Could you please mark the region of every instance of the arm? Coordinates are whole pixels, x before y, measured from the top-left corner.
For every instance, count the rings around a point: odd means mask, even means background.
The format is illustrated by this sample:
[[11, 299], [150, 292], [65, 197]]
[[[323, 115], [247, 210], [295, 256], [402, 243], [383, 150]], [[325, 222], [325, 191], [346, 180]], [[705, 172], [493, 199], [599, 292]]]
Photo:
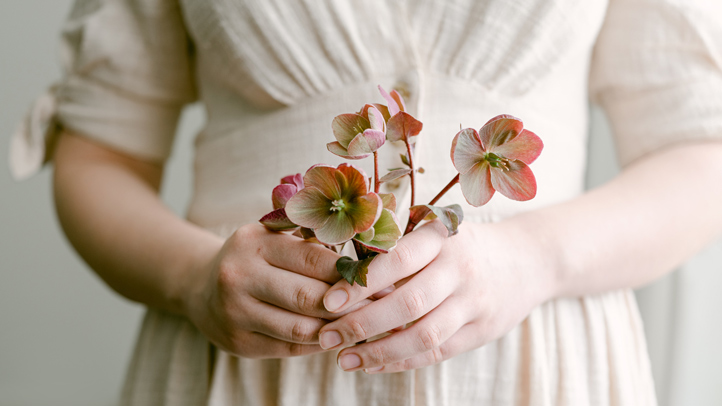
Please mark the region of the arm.
[[244, 226], [226, 241], [177, 217], [164, 206], [157, 194], [163, 169], [159, 164], [136, 160], [75, 135], [64, 133], [56, 150], [54, 183], [57, 212], [62, 226], [72, 244], [93, 269], [116, 291], [132, 300], [187, 316], [210, 340], [225, 350], [246, 357], [282, 357], [319, 352], [318, 331], [325, 323], [322, 319], [339, 317], [324, 310], [321, 300], [330, 284], [338, 280], [334, 265], [338, 255], [324, 248], [287, 235], [268, 232], [259, 225]]
[[565, 203], [519, 215], [496, 224], [466, 224], [457, 236], [445, 239], [446, 229], [433, 222], [403, 238], [395, 250], [372, 263], [368, 288], [352, 287], [343, 281], [331, 288], [324, 299], [328, 310], [341, 311], [384, 286], [404, 278], [402, 286], [385, 298], [329, 324], [321, 330], [321, 345], [325, 348], [339, 348], [417, 320], [413, 326], [380, 340], [343, 350], [339, 356], [339, 364], [346, 370], [366, 369], [370, 372], [393, 372], [430, 365], [485, 344], [502, 336], [527, 316], [535, 306], [555, 297], [584, 295], [642, 285], [673, 269], [722, 232], [722, 143], [708, 143], [669, 148], [642, 159], [606, 185]]

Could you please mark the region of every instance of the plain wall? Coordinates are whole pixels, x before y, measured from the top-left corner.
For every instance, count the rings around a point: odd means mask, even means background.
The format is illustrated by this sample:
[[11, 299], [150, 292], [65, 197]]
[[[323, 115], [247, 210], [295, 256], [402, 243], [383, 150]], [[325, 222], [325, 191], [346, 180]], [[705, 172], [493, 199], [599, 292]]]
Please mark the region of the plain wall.
[[[38, 405], [73, 406], [115, 404], [142, 313], [142, 307], [129, 302], [112, 292], [80, 260], [63, 237], [53, 212], [50, 173], [47, 169], [23, 183], [13, 182], [7, 168], [8, 140], [32, 100], [61, 75], [56, 55], [58, 32], [70, 6], [71, 0], [1, 0], [0, 5], [0, 159], [0, 406]], [[722, 244], [718, 243], [693, 260], [683, 271], [667, 277], [641, 294], [641, 306], [644, 313], [662, 405], [722, 405], [722, 391], [719, 387], [719, 367], [722, 363], [720, 317], [717, 313], [722, 306], [720, 297]], [[203, 121], [202, 110], [194, 105], [184, 116], [163, 189], [163, 199], [181, 216], [190, 193], [191, 140]], [[593, 116], [589, 181], [592, 186], [611, 178], [617, 171], [610, 138], [603, 116], [595, 109]], [[695, 293], [680, 298], [672, 293], [680, 285]], [[679, 328], [693, 333], [680, 335], [675, 333]]]

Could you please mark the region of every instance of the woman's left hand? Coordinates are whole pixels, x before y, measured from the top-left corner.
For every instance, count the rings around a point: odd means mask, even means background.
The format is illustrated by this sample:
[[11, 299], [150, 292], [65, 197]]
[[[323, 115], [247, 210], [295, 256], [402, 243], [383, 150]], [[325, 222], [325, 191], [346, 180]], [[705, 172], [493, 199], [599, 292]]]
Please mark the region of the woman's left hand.
[[[381, 299], [324, 326], [320, 332], [320, 345], [326, 349], [347, 347], [338, 354], [339, 367], [347, 371], [364, 370], [368, 373], [398, 372], [432, 365], [500, 338], [525, 318], [533, 308], [554, 296], [554, 273], [539, 242], [533, 241], [519, 227], [502, 224], [464, 224], [457, 235], [446, 238], [447, 231], [437, 220], [421, 227], [400, 240], [396, 248], [388, 254], [378, 256], [369, 268], [368, 287], [351, 286], [343, 280], [332, 287], [325, 295], [324, 304], [329, 311], [340, 312], [394, 283], [398, 288]], [[395, 329], [389, 336], [369, 343], [353, 344]], [[413, 325], [399, 330], [409, 322]]]

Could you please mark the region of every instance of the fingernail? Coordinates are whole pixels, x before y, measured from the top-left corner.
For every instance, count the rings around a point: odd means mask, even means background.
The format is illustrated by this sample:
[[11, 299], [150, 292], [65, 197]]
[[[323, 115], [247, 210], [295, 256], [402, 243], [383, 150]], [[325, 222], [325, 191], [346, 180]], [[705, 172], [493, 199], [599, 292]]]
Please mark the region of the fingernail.
[[324, 305], [327, 310], [331, 312], [335, 311], [340, 308], [346, 303], [348, 299], [348, 295], [345, 290], [341, 289], [333, 291], [324, 298]]
[[339, 366], [344, 370], [348, 370], [359, 367], [361, 364], [361, 360], [359, 356], [355, 354], [347, 354], [340, 357], [339, 362]]
[[366, 374], [367, 373], [371, 373], [381, 371], [384, 367], [385, 366], [380, 366], [378, 367], [369, 368], [365, 369]]
[[329, 349], [337, 346], [342, 343], [342, 339], [340, 335], [337, 331], [328, 331], [321, 334], [319, 339], [320, 345], [323, 349]]

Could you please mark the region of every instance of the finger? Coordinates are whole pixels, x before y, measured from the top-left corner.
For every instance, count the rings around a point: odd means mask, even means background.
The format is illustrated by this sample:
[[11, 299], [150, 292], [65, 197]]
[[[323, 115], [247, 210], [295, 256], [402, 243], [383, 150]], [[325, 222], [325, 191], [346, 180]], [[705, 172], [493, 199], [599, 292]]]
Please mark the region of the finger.
[[321, 334], [321, 346], [327, 349], [350, 345], [411, 322], [420, 318], [435, 308], [453, 292], [455, 283], [451, 278], [447, 277], [445, 272], [439, 272], [431, 268], [419, 273], [406, 284], [384, 298], [376, 301], [325, 326]]
[[318, 331], [327, 323], [318, 318], [296, 314], [262, 302], [257, 302], [253, 310], [253, 315], [246, 325], [248, 329], [283, 341], [302, 344], [318, 344]]
[[429, 223], [399, 240], [395, 248], [387, 254], [379, 254], [369, 266], [367, 287], [363, 287], [357, 284], [351, 286], [344, 280], [337, 283], [329, 290], [324, 299], [324, 305], [329, 311], [336, 312], [341, 311], [357, 302], [374, 294], [402, 279], [417, 272], [424, 267], [437, 256], [448, 233], [443, 225], [437, 221]]
[[235, 354], [246, 358], [260, 359], [293, 357], [313, 354], [325, 351], [315, 344], [302, 344], [284, 341], [259, 333], [246, 333], [243, 338], [237, 345], [238, 348]]
[[476, 337], [477, 336], [476, 329], [470, 323], [461, 328], [458, 332], [437, 348], [396, 363], [364, 369], [368, 374], [382, 373], [392, 373], [416, 369], [437, 364], [463, 353], [479, 347]]
[[249, 289], [249, 294], [259, 300], [298, 314], [330, 320], [335, 320], [348, 313], [369, 304], [372, 300], [364, 300], [340, 313], [332, 313], [327, 311], [323, 305], [323, 296], [329, 288], [329, 284], [312, 278], [282, 269], [268, 266], [256, 275], [257, 281]]
[[313, 243], [285, 234], [273, 233], [268, 236], [267, 243], [263, 245], [261, 254], [268, 263], [276, 267], [290, 271], [332, 284], [340, 280], [341, 276], [336, 270], [335, 264], [340, 255], [321, 245]]
[[396, 363], [437, 349], [458, 331], [465, 323], [458, 311], [459, 301], [447, 300], [437, 308], [411, 327], [378, 340], [345, 349], [339, 354], [338, 359], [339, 366], [343, 369], [349, 371], [374, 368]]

